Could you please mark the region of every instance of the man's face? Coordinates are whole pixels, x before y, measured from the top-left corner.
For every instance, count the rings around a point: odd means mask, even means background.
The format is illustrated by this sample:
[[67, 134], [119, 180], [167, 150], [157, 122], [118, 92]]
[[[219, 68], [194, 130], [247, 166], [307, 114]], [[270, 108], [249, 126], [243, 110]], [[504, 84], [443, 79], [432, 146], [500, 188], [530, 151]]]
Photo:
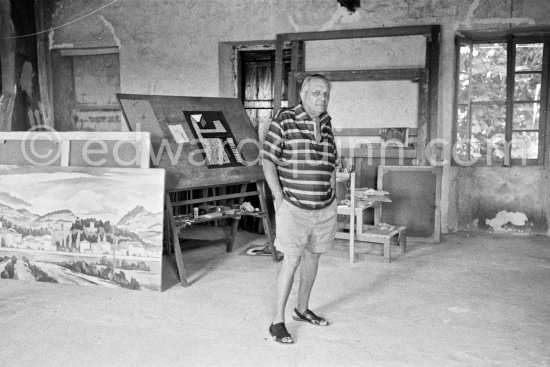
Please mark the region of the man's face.
[[310, 82], [307, 90], [300, 93], [302, 104], [305, 110], [311, 118], [316, 118], [321, 114], [326, 111], [328, 105], [330, 94], [330, 86], [326, 80], [317, 78], [313, 78]]

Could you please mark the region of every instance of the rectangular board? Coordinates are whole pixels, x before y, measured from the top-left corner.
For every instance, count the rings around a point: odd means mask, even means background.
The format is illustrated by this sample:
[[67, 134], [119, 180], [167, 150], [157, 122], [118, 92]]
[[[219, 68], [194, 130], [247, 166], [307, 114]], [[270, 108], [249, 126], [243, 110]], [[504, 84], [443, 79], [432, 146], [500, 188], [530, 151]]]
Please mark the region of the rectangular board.
[[27, 132], [0, 132], [0, 164], [11, 165], [62, 166], [87, 167], [110, 167], [149, 168], [150, 162], [150, 132], [76, 132], [38, 131], [29, 131]]
[[261, 148], [256, 130], [250, 121], [242, 104], [237, 98], [171, 96], [124, 94], [117, 94], [128, 128], [132, 131], [147, 131], [151, 133], [152, 154], [151, 152], [152, 166], [166, 168], [166, 190], [173, 191], [257, 181], [264, 178], [259, 156]]
[[332, 118], [334, 130], [356, 128], [418, 128], [419, 83], [409, 80], [373, 80], [359, 81], [350, 81], [332, 82], [331, 98], [328, 111]]
[[441, 191], [440, 187], [441, 177], [441, 167], [423, 166], [378, 166], [377, 189], [389, 192], [392, 203], [383, 203], [381, 222], [394, 225], [407, 227], [407, 241], [429, 242], [440, 243], [440, 201]]
[[14, 279], [141, 290], [161, 291], [163, 238], [164, 170], [159, 169], [50, 167], [2, 165], [0, 171], [0, 279]]

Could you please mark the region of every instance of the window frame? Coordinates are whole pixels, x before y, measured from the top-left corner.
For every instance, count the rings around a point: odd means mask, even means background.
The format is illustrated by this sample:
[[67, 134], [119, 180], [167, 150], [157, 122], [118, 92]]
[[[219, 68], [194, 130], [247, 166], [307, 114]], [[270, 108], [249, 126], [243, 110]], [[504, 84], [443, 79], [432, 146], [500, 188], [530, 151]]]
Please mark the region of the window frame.
[[[479, 159], [470, 166], [487, 166], [491, 165], [500, 166], [535, 165], [544, 165], [547, 151], [548, 141], [547, 132], [550, 115], [547, 110], [549, 105], [550, 71], [550, 30], [546, 33], [533, 35], [520, 33], [516, 35], [512, 34], [458, 34], [455, 39], [455, 85], [453, 109], [453, 146], [456, 146], [458, 129], [459, 94], [460, 62], [460, 48], [465, 45], [499, 43], [504, 43], [507, 47], [506, 99], [504, 103], [506, 107], [505, 126], [505, 159], [501, 162], [494, 162], [485, 157]], [[514, 101], [515, 77], [523, 73], [515, 71], [516, 53], [516, 45], [529, 43], [543, 43], [543, 50], [541, 80], [539, 123], [539, 129], [534, 131], [539, 133], [538, 154], [536, 159], [516, 158], [511, 158], [511, 142], [513, 130], [513, 117]], [[469, 114], [469, 128], [471, 137], [471, 114]], [[453, 157], [452, 165], [460, 165]], [[468, 151], [468, 161], [470, 158]]]

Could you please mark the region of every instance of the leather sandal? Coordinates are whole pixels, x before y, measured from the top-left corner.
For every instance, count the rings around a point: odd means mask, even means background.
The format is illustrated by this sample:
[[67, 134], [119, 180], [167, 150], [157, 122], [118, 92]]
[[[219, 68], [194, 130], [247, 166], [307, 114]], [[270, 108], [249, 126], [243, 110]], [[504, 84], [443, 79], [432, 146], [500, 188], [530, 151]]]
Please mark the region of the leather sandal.
[[307, 309], [302, 313], [301, 313], [296, 309], [298, 308], [294, 308], [294, 313], [295, 311], [296, 316], [293, 316], [293, 319], [297, 321], [302, 321], [310, 323], [314, 325], [321, 326], [328, 326], [329, 322], [324, 318], [317, 315], [311, 311], [312, 310]]
[[282, 322], [275, 324], [271, 324], [269, 328], [269, 332], [272, 337], [274, 341], [284, 344], [293, 344], [294, 342], [291, 336], [288, 332], [287, 330], [284, 322]]

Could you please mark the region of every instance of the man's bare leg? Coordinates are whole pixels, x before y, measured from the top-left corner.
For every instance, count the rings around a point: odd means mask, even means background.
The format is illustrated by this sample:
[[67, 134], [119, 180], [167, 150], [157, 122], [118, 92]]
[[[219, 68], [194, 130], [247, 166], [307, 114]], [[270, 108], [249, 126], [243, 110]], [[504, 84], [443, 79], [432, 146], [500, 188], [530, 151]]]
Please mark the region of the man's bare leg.
[[273, 320], [273, 324], [284, 322], [285, 318], [284, 316], [286, 304], [288, 300], [294, 279], [294, 275], [296, 270], [300, 264], [301, 256], [294, 256], [285, 254], [279, 272], [277, 282], [277, 294], [275, 315]]
[[309, 308], [309, 301], [311, 292], [316, 278], [320, 253], [313, 253], [305, 249], [304, 253], [301, 264], [302, 263], [300, 271], [300, 282], [299, 286], [298, 297], [297, 310], [302, 313]]

